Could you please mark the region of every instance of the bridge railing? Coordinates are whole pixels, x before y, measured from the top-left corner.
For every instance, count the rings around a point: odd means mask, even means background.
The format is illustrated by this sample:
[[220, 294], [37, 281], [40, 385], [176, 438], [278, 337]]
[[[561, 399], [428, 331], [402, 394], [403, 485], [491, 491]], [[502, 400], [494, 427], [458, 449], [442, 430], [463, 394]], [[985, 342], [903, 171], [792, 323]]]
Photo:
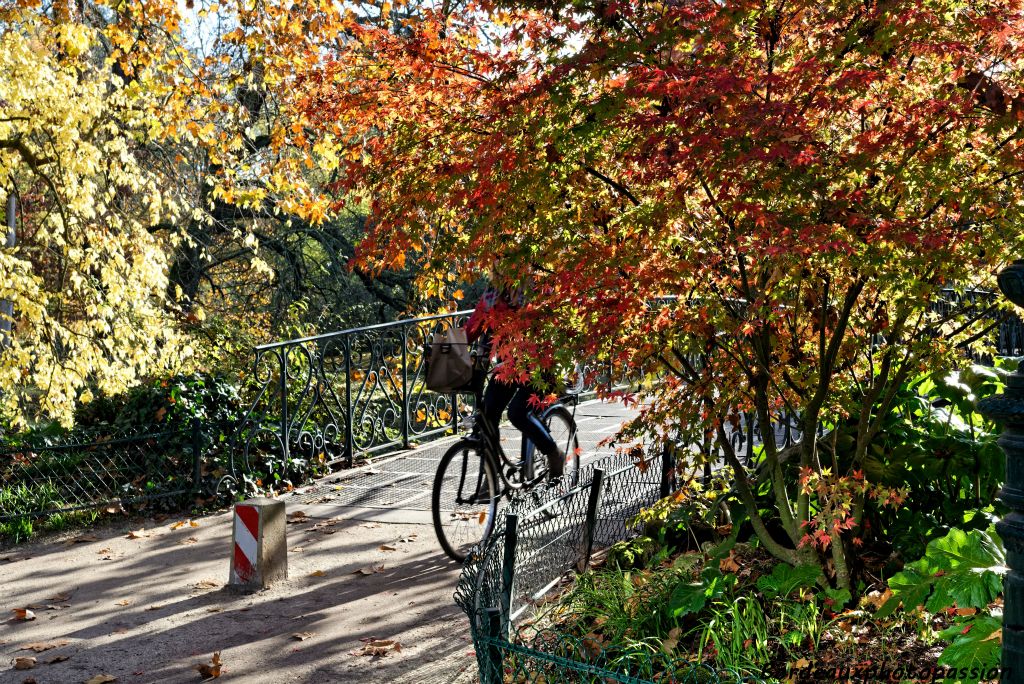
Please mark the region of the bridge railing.
[[[465, 396], [433, 393], [425, 388], [423, 348], [433, 334], [463, 323], [470, 312], [466, 310], [346, 330], [255, 347], [251, 375], [252, 402], [239, 421], [230, 445], [229, 469], [231, 477], [260, 470], [264, 472], [288, 472], [290, 463], [307, 474], [340, 465], [350, 466], [359, 458], [400, 448], [457, 431], [461, 413], [467, 409]], [[949, 321], [944, 326], [962, 325], [965, 321], [986, 319], [984, 329], [976, 336], [991, 338], [997, 355], [1024, 354], [1024, 328], [1018, 318], [996, 309], [991, 293], [971, 290], [961, 293], [949, 289], [934, 306], [935, 313]], [[980, 362], [990, 361], [967, 349], [967, 357]], [[611, 376], [607, 369], [597, 383], [606, 384]], [[676, 301], [673, 297], [651, 303]]]
[[254, 399], [238, 424], [231, 445], [230, 471], [233, 476], [250, 471], [258, 461], [301, 462], [327, 467], [343, 464], [351, 466], [357, 457], [398, 449], [457, 429], [462, 400], [458, 395], [434, 393], [425, 387], [424, 346], [434, 334], [461, 324], [470, 311], [459, 311], [346, 330], [255, 347], [252, 369]]

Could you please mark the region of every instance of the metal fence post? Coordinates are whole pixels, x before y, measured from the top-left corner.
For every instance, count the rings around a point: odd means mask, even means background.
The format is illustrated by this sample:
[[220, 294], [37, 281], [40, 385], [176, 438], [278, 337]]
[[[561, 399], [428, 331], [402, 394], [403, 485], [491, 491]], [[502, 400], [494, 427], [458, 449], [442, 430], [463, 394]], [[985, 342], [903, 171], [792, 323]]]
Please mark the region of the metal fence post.
[[501, 610], [496, 607], [486, 608], [487, 620], [487, 634], [489, 638], [486, 651], [485, 665], [486, 669], [482, 677], [484, 684], [500, 684], [503, 680], [503, 657], [497, 642], [502, 639], [501, 620]]
[[408, 327], [403, 325], [401, 329], [401, 342], [402, 346], [401, 361], [402, 387], [402, 432], [403, 448], [408, 449], [410, 446], [410, 414], [408, 378]]
[[588, 569], [592, 553], [596, 527], [596, 518], [598, 509], [603, 491], [605, 469], [598, 468], [594, 470], [588, 501], [585, 525], [584, 553], [582, 571]]
[[504, 552], [502, 567], [502, 578], [500, 599], [503, 619], [509, 622], [511, 621], [511, 604], [514, 576], [515, 554], [518, 538], [517, 534], [518, 522], [518, 515], [509, 513], [506, 517]]
[[452, 433], [457, 435], [459, 427], [459, 397], [458, 393], [452, 393], [451, 397], [452, 415]]
[[[978, 409], [981, 414], [1005, 425], [998, 442], [1006, 456], [1006, 480], [998, 496], [1011, 512], [996, 523], [996, 528], [1006, 548], [1006, 565], [1010, 568], [1003, 581], [1004, 606], [1002, 633], [1001, 682], [1017, 684], [1024, 682], [1024, 362], [1006, 379], [1004, 393], [988, 397], [979, 402]], [[1024, 306], [1024, 260], [1018, 260], [999, 273], [997, 280], [1002, 293], [1017, 306]]]
[[191, 444], [193, 459], [193, 492], [198, 492], [200, 488], [201, 476], [202, 444], [203, 438], [201, 424], [199, 418], [193, 418], [191, 422]]
[[662, 472], [659, 493], [659, 498], [664, 498], [668, 496], [673, 489], [673, 484], [675, 472], [675, 462], [674, 447], [667, 442], [663, 447], [662, 460]]
[[347, 464], [351, 468], [354, 458], [354, 443], [352, 410], [351, 391], [351, 375], [352, 369], [351, 352], [351, 337], [347, 334], [344, 339], [345, 389], [345, 427], [346, 431], [345, 438], [345, 448]]
[[289, 457], [289, 450], [288, 408], [287, 383], [288, 371], [287, 367], [288, 347], [286, 346], [279, 349], [278, 356], [280, 363], [280, 372], [279, 385], [281, 405], [281, 440], [283, 452], [282, 457], [283, 461], [287, 464]]

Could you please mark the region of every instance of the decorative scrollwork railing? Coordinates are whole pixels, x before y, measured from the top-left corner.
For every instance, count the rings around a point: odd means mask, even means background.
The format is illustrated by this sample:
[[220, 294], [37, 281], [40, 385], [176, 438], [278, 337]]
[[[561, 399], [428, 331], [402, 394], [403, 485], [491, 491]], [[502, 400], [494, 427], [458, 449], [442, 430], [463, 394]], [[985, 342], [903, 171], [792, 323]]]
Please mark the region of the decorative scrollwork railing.
[[357, 457], [410, 446], [413, 442], [427, 439], [458, 429], [460, 397], [434, 393], [425, 388], [423, 348], [433, 334], [460, 324], [470, 312], [460, 311], [352, 329], [255, 347], [252, 373], [254, 399], [239, 422], [231, 443], [230, 476], [235, 478], [264, 464], [316, 463], [328, 467], [343, 463], [350, 467]]
[[[295, 463], [301, 469], [315, 463], [325, 468], [341, 464], [350, 465], [359, 457], [410, 446], [414, 442], [456, 431], [462, 406], [458, 396], [433, 393], [425, 388], [423, 348], [433, 334], [462, 323], [470, 311], [460, 311], [352, 329], [255, 347], [251, 378], [253, 400], [238, 424], [230, 445], [229, 477], [236, 478], [242, 473], [278, 471]], [[962, 325], [964, 319], [987, 323], [974, 339], [989, 338], [994, 342], [996, 355], [1024, 354], [1024, 327], [1017, 317], [994, 309], [991, 293], [972, 290], [960, 293], [949, 289], [933, 307], [936, 314]], [[613, 369], [587, 363], [580, 375], [605, 388], [634, 381], [625, 369]], [[786, 444], [797, 438], [797, 425], [785, 420], [777, 439]], [[746, 428], [733, 435], [737, 448], [749, 449], [752, 439], [742, 439]], [[984, 363], [990, 359], [968, 350], [969, 359]], [[676, 300], [669, 297], [651, 301], [659, 304]]]

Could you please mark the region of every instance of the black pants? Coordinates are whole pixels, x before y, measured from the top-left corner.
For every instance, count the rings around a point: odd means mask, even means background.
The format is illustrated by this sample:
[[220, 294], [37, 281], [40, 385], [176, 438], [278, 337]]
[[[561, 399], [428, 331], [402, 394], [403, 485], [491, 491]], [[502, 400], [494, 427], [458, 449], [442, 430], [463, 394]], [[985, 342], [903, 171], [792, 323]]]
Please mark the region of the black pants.
[[502, 412], [507, 408], [509, 421], [534, 443], [536, 449], [548, 457], [549, 469], [552, 477], [560, 477], [564, 470], [564, 463], [558, 452], [558, 448], [549, 431], [533, 412], [529, 406], [530, 397], [539, 395], [529, 384], [510, 384], [492, 380], [488, 386], [484, 398], [483, 413], [491, 424], [496, 425], [500, 422]]

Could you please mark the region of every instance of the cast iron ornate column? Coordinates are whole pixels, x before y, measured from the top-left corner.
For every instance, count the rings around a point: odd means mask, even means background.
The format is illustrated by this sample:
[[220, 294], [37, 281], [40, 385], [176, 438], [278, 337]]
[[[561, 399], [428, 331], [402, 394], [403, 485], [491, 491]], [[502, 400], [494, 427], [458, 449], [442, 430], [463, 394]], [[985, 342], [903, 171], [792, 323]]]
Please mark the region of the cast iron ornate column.
[[[1000, 498], [1012, 511], [995, 526], [1005, 545], [1008, 572], [1004, 579], [1004, 609], [1002, 639], [1002, 683], [1024, 683], [1024, 369], [1022, 364], [1007, 378], [1005, 393], [983, 399], [979, 404], [979, 413], [1004, 424], [1004, 430], [998, 441], [1006, 456], [1006, 480], [1000, 492]], [[998, 275], [999, 288], [1008, 299], [1019, 307], [1024, 307], [1024, 260], [1017, 260]]]

